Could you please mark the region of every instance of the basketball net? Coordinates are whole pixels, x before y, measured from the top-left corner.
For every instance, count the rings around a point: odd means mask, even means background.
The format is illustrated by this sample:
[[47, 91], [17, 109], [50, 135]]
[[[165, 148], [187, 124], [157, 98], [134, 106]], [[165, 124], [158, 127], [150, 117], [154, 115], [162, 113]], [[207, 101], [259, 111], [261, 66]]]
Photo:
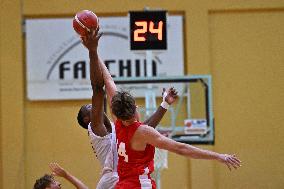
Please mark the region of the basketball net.
[[[154, 165], [154, 171], [152, 175], [156, 182], [156, 185], [157, 189], [161, 189], [161, 172], [163, 169], [168, 168], [168, 151], [163, 149], [155, 148]], [[156, 98], [155, 91], [154, 91], [149, 88], [145, 93], [145, 110], [146, 110], [145, 114], [147, 117], [154, 113], [154, 112], [156, 109]], [[158, 128], [157, 129], [158, 131], [165, 136], [169, 137], [169, 133], [168, 132], [164, 132]]]
[[166, 150], [156, 148], [155, 150], [154, 163], [155, 170], [159, 170], [160, 171], [166, 168], [168, 168], [168, 151]]

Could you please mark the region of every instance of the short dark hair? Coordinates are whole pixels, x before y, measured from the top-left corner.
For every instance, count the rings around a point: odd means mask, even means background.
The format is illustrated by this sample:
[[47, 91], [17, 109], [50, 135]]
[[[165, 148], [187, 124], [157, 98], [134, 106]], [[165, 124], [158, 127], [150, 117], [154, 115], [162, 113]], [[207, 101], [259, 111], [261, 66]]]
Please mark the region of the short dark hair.
[[38, 179], [36, 181], [34, 185], [33, 189], [46, 189], [44, 188], [49, 187], [52, 182], [54, 182], [54, 177], [51, 175], [45, 174], [45, 175]]
[[77, 120], [79, 124], [82, 128], [87, 129], [88, 128], [88, 124], [87, 124], [83, 121], [85, 116], [84, 111], [85, 105], [83, 105], [80, 109], [77, 116]]
[[118, 119], [125, 120], [131, 119], [135, 114], [136, 110], [135, 100], [133, 96], [129, 93], [125, 91], [120, 91], [122, 92], [116, 92], [116, 93], [113, 97], [111, 102], [111, 106], [112, 112]]

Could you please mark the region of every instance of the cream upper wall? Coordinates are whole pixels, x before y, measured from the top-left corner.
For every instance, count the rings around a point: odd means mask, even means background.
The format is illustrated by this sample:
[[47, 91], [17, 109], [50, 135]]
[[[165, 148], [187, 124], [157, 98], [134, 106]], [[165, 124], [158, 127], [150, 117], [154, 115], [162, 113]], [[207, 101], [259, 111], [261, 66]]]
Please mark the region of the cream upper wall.
[[[261, 15], [264, 10], [280, 12], [280, 17], [274, 17], [271, 21], [271, 28], [276, 26], [278, 32], [284, 30], [282, 25], [278, 27], [278, 18], [283, 19], [284, 1], [278, 1], [143, 1], [95, 1], [91, 0], [79, 1], [47, 1], [32, 0], [19, 2], [14, 0], [1, 0], [0, 35], [0, 63], [1, 101], [0, 105], [1, 121], [1, 158], [2, 166], [0, 179], [2, 188], [31, 188], [35, 178], [48, 171], [47, 164], [52, 161], [57, 161], [93, 188], [99, 177], [99, 164], [94, 160], [85, 132], [77, 127], [75, 117], [79, 106], [86, 101], [42, 102], [30, 102], [25, 99], [25, 75], [23, 41], [21, 30], [21, 10], [24, 16], [36, 16], [73, 15], [76, 11], [84, 9], [93, 9], [97, 14], [120, 13], [130, 10], [140, 10], [147, 6], [154, 8], [160, 7], [172, 11], [185, 11], [185, 34], [187, 73], [196, 74], [213, 74], [213, 82], [214, 110], [216, 121], [216, 142], [214, 146], [199, 146], [221, 152], [236, 152], [242, 158], [244, 165], [239, 171], [229, 173], [225, 167], [215, 162], [194, 160], [188, 161], [184, 158], [171, 154], [169, 159], [170, 165], [169, 170], [162, 173], [163, 189], [172, 188], [244, 188], [280, 188], [284, 185], [282, 177], [284, 168], [280, 163], [283, 159], [283, 152], [278, 144], [284, 143], [280, 139], [283, 134], [283, 98], [278, 94], [283, 94], [283, 88], [281, 82], [283, 78], [283, 55], [277, 58], [270, 49], [283, 49], [283, 39], [279, 39], [280, 43], [274, 43], [275, 38], [265, 38], [264, 45], [277, 44], [270, 47], [258, 48], [252, 45], [234, 48], [230, 45], [231, 36], [221, 28], [228, 26], [234, 33], [234, 27], [238, 33], [243, 25], [247, 23], [245, 17], [241, 23], [236, 21], [231, 23], [231, 12], [239, 13], [245, 10], [257, 12]], [[248, 53], [251, 57], [254, 53], [261, 54], [260, 59], [254, 62], [248, 69], [245, 63], [237, 67], [226, 67], [228, 62], [233, 62], [242, 57], [240, 53]], [[249, 82], [262, 80], [262, 70], [273, 70], [265, 75], [266, 81], [253, 86]], [[238, 77], [238, 72], [242, 69], [252, 72], [244, 81]], [[263, 94], [254, 98], [246, 98], [245, 87], [251, 87], [251, 95]], [[258, 25], [249, 25], [247, 33], [253, 34]], [[283, 35], [272, 30], [267, 30], [269, 36]], [[225, 85], [224, 80], [233, 80], [237, 85]], [[235, 115], [235, 107], [246, 110]], [[270, 61], [271, 56], [274, 63], [267, 67], [264, 63]], [[240, 36], [240, 40], [246, 41], [250, 36]], [[70, 184], [63, 182], [64, 188], [71, 188]], [[254, 40], [267, 35], [251, 36]], [[268, 76], [275, 76], [276, 80], [270, 81]], [[261, 90], [271, 85], [267, 93]], [[255, 74], [254, 69], [259, 70], [261, 75]], [[231, 90], [243, 90], [240, 94]], [[267, 128], [270, 123], [274, 131]], [[275, 119], [269, 120], [263, 114]], [[260, 22], [268, 17], [260, 17]], [[263, 55], [263, 49], [269, 53]], [[244, 100], [239, 103], [239, 96]], [[227, 14], [219, 14], [218, 10]], [[262, 62], [259, 66], [255, 66], [258, 62]], [[237, 37], [235, 43], [239, 42]], [[249, 133], [255, 132], [253, 136]]]

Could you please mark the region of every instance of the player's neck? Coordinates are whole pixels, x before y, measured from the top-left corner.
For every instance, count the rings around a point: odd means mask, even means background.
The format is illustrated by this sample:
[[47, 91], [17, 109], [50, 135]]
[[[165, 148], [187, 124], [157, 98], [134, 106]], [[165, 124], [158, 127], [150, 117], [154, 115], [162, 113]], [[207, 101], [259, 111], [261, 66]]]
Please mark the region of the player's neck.
[[133, 124], [133, 123], [137, 122], [137, 120], [134, 116], [134, 118], [127, 120], [122, 121], [122, 123], [124, 126], [128, 126]]

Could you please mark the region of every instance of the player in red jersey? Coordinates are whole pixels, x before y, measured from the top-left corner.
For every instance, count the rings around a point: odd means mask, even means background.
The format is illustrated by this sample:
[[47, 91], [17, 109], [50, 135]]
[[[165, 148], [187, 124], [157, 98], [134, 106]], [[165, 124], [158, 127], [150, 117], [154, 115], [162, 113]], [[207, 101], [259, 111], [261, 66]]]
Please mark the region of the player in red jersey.
[[156, 188], [155, 182], [151, 179], [150, 175], [154, 170], [154, 159], [155, 149], [153, 145], [147, 144], [144, 150], [139, 151], [132, 148], [131, 141], [136, 131], [142, 123], [135, 121], [126, 126], [122, 121], [118, 120], [115, 123], [117, 135], [118, 162], [118, 167], [117, 169], [119, 177], [119, 181], [116, 186], [117, 189], [132, 188], [136, 189], [141, 188], [145, 189]]
[[[236, 169], [241, 166], [240, 161], [235, 155], [222, 154], [202, 149], [186, 144], [177, 142], [164, 136], [153, 128], [143, 124], [136, 119], [136, 106], [134, 98], [128, 92], [117, 92], [113, 97], [111, 103], [112, 112], [116, 118], [115, 124], [117, 141], [118, 157], [119, 155], [118, 164], [118, 169], [119, 181], [116, 186], [116, 189], [156, 189], [155, 183], [150, 176], [154, 169], [154, 164], [153, 160], [155, 147], [167, 150], [189, 158], [201, 159], [216, 160], [227, 165], [231, 171], [231, 167]], [[160, 106], [167, 107], [167, 105], [164, 101]]]

